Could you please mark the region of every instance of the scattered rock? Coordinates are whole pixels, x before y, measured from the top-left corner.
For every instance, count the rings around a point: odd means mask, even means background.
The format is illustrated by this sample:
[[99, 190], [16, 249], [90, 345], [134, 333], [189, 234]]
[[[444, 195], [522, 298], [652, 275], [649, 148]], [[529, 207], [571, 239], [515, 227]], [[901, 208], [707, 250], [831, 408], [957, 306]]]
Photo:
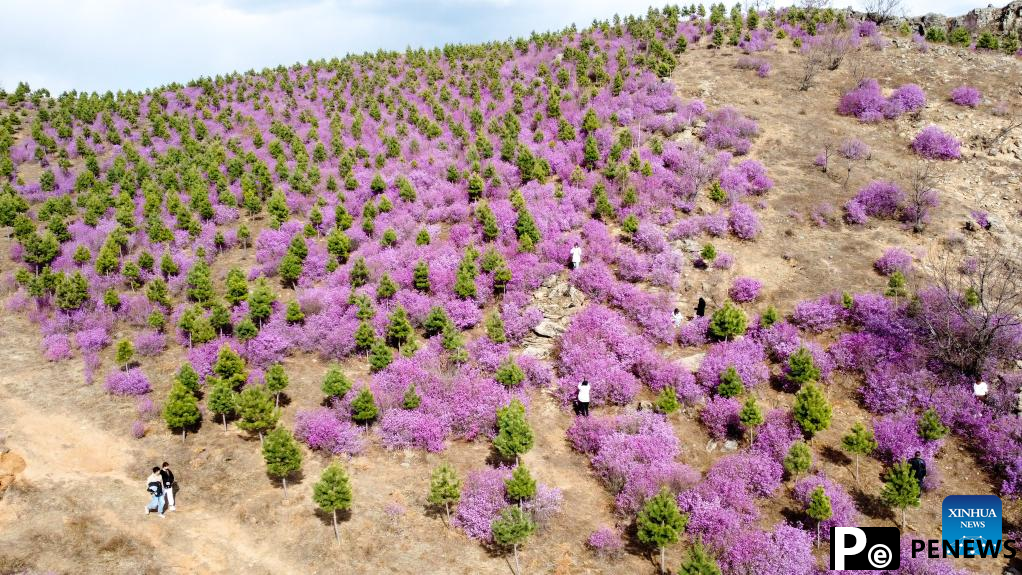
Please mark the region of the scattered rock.
[[681, 357], [678, 361], [686, 370], [693, 373], [697, 371], [705, 356], [705, 352], [701, 352], [692, 355]]
[[543, 337], [550, 338], [556, 337], [562, 334], [565, 330], [563, 327], [552, 321], [545, 319], [532, 329], [536, 334]]
[[735, 440], [728, 440], [724, 442], [723, 451], [736, 451], [738, 448], [738, 442]]

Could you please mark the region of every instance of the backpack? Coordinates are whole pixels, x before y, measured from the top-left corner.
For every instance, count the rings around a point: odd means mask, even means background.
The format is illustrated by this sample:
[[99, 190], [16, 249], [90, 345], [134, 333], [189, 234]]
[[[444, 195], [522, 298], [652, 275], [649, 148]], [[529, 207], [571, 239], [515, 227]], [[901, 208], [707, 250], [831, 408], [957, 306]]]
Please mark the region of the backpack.
[[163, 493], [163, 489], [161, 483], [162, 482], [154, 481], [149, 483], [148, 484], [147, 489], [153, 496], [160, 497]]

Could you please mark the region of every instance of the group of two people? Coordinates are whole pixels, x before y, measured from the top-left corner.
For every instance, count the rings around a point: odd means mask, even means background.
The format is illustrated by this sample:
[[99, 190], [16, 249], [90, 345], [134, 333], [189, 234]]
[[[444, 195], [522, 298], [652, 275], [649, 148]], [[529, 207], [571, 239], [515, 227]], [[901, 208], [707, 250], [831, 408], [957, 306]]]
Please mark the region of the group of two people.
[[151, 497], [149, 502], [145, 510], [146, 515], [155, 510], [161, 518], [165, 517], [164, 512], [166, 508], [172, 511], [176, 510], [174, 495], [174, 488], [175, 484], [174, 475], [169, 466], [169, 462], [163, 462], [162, 467], [152, 467], [152, 473], [147, 479], [147, 491]]

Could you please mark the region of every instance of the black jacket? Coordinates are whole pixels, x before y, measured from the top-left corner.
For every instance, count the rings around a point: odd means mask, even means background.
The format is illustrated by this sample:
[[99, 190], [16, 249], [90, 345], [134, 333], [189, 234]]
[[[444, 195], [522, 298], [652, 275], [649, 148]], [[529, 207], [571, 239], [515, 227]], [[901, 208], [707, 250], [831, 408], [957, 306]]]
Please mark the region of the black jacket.
[[163, 488], [161, 484], [157, 481], [153, 481], [147, 484], [147, 490], [152, 496], [159, 497], [163, 495]]
[[917, 481], [922, 481], [927, 473], [925, 461], [923, 459], [914, 457], [908, 461], [912, 472]]
[[164, 488], [169, 488], [173, 486], [174, 482], [174, 476], [171, 470], [165, 468], [160, 470], [160, 474], [162, 478]]

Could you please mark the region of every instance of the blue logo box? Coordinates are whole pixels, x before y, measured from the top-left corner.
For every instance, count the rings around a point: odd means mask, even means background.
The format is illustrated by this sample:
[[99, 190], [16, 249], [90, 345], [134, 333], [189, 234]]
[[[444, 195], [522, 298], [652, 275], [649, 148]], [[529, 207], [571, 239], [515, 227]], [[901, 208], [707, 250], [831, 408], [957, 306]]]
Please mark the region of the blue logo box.
[[995, 544], [1002, 539], [1002, 502], [999, 497], [992, 495], [951, 495], [944, 498], [942, 506], [942, 538], [953, 546], [957, 540], [964, 550], [966, 540], [975, 540], [968, 546], [975, 551], [978, 545]]

